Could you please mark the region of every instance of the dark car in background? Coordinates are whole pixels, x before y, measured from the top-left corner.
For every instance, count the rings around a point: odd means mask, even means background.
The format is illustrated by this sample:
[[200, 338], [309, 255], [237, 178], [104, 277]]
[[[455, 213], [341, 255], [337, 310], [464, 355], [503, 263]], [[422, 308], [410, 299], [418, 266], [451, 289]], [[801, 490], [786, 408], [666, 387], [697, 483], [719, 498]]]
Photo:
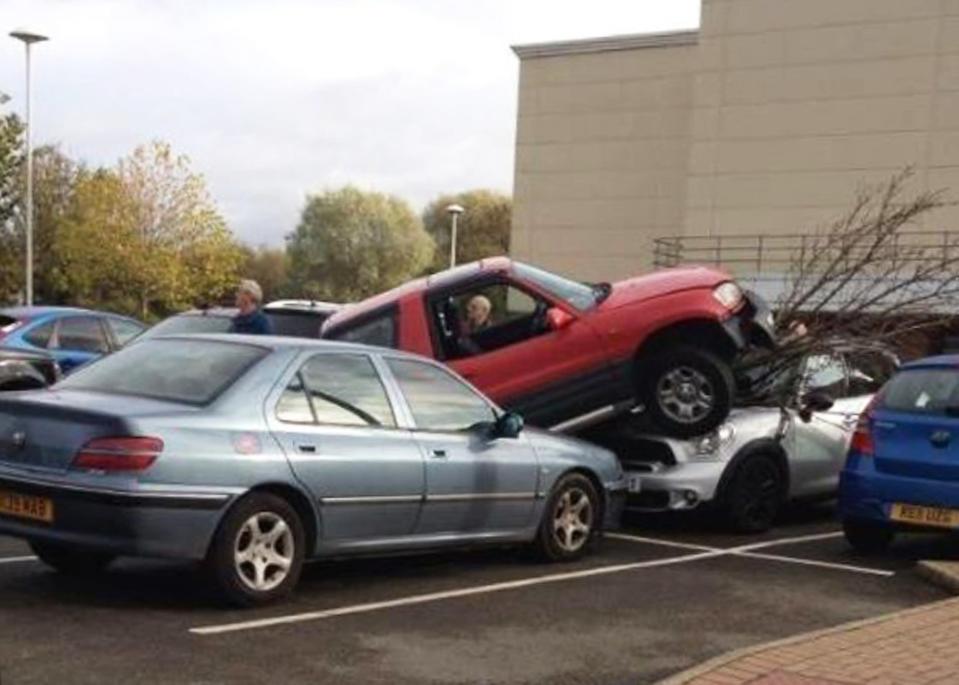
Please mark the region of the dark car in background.
[[[317, 338], [323, 323], [334, 313], [340, 309], [341, 305], [307, 300], [283, 300], [269, 303], [263, 307], [263, 312], [271, 322], [275, 334], [290, 337]], [[147, 331], [141, 338], [147, 339], [162, 335], [173, 335], [207, 333], [225, 333], [230, 331], [232, 320], [239, 311], [234, 307], [212, 307], [191, 310], [174, 315], [160, 322]]]
[[43, 388], [53, 384], [62, 377], [62, 373], [55, 359], [49, 354], [44, 352], [21, 349], [0, 347], [0, 392]]
[[35, 306], [16, 308], [0, 309], [0, 345], [33, 351], [44, 350], [55, 359], [62, 371], [67, 374], [79, 367], [114, 351], [142, 333], [147, 327], [140, 322], [130, 318], [110, 313], [70, 307]]

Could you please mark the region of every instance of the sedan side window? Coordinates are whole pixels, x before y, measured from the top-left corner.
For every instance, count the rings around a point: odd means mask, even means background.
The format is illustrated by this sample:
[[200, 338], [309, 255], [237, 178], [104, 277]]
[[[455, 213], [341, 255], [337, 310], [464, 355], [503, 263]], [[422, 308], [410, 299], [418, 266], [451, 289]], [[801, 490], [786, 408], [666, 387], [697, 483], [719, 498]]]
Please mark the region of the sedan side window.
[[106, 319], [118, 346], [122, 347], [145, 330], [143, 326], [135, 322], [125, 319], [111, 317]]
[[478, 423], [495, 420], [495, 414], [489, 403], [461, 381], [441, 368], [431, 364], [403, 359], [386, 359], [387, 363], [406, 398], [418, 429], [448, 432], [465, 430]]
[[285, 390], [276, 408], [277, 419], [294, 423], [311, 423], [356, 426], [396, 427], [396, 423], [390, 403], [377, 371], [368, 356], [353, 354], [321, 354], [313, 357], [304, 364]]
[[50, 321], [40, 325], [24, 334], [24, 338], [29, 344], [39, 348], [46, 349], [50, 342], [55, 326], [55, 321]]
[[109, 350], [104, 332], [98, 319], [90, 316], [68, 317], [61, 320], [59, 329], [57, 333], [57, 340], [56, 349], [78, 351], [99, 354], [106, 354]]

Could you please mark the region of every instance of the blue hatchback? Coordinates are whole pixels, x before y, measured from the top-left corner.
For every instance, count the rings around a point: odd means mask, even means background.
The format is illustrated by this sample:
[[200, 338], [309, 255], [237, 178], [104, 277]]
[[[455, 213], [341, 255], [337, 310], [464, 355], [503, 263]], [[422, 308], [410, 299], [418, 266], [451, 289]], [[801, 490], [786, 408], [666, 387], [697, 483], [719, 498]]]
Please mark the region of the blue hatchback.
[[859, 420], [840, 482], [840, 512], [846, 538], [855, 549], [864, 552], [877, 552], [887, 547], [897, 530], [931, 530], [954, 531], [959, 529], [959, 356], [943, 356], [925, 359], [905, 365], [891, 379]]
[[24, 307], [0, 310], [0, 345], [17, 348], [46, 350], [54, 357], [64, 373], [69, 373], [78, 367], [113, 351], [146, 329], [139, 321], [117, 315], [77, 308], [57, 307]]

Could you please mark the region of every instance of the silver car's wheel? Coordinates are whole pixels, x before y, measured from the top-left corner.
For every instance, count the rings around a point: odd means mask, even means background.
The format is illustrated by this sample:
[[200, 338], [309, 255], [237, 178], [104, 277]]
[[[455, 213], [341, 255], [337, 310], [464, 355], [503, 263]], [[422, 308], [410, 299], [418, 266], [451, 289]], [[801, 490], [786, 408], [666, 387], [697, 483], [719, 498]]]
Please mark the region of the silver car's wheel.
[[694, 368], [686, 366], [679, 366], [661, 377], [656, 388], [658, 400], [664, 414], [673, 421], [684, 424], [690, 424], [702, 420], [712, 409], [715, 403], [715, 390], [707, 377]]
[[543, 557], [552, 561], [569, 561], [580, 557], [586, 552], [601, 519], [600, 498], [593, 483], [586, 475], [579, 473], [571, 473], [560, 478], [554, 486], [545, 508], [535, 543]]
[[572, 487], [565, 490], [556, 503], [553, 515], [553, 534], [557, 545], [566, 552], [575, 553], [586, 544], [593, 529], [594, 508], [589, 496], [582, 488]]
[[236, 503], [223, 519], [208, 553], [207, 565], [220, 590], [231, 603], [246, 606], [267, 603], [288, 594], [298, 582], [307, 546], [302, 521], [299, 514], [287, 500], [273, 493], [253, 492]]
[[291, 529], [281, 517], [272, 512], [261, 512], [250, 517], [241, 527], [236, 537], [234, 556], [237, 575], [244, 584], [253, 591], [267, 592], [279, 586], [287, 577], [295, 556], [295, 544]]

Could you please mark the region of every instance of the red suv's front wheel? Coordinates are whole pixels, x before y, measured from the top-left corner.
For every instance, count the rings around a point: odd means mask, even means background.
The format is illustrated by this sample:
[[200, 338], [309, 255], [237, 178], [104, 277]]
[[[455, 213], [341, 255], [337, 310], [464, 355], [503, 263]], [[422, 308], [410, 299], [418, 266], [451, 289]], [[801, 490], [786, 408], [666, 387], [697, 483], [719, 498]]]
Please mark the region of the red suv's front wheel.
[[725, 361], [713, 353], [688, 346], [680, 346], [657, 354], [648, 360], [642, 360], [639, 372], [638, 387], [639, 400], [645, 406], [646, 412], [655, 425], [667, 435], [686, 438], [704, 434], [716, 428], [726, 419], [732, 406], [735, 392], [735, 383], [731, 369]]

